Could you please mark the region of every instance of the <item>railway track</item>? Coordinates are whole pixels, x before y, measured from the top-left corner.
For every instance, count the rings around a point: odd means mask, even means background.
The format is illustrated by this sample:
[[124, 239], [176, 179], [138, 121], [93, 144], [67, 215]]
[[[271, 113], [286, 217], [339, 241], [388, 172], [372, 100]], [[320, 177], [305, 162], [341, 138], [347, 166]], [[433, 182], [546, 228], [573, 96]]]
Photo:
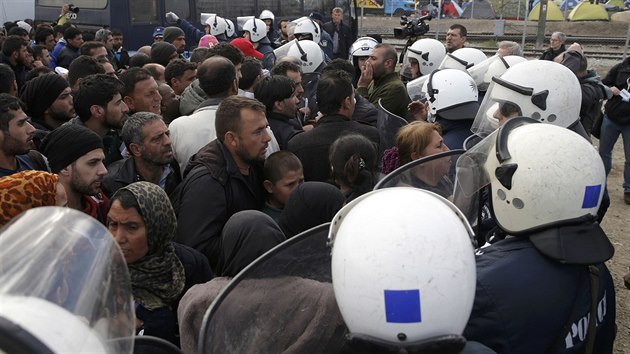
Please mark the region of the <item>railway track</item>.
[[[567, 43], [577, 42], [586, 46], [585, 54], [588, 59], [621, 61], [623, 58], [623, 47], [625, 43], [625, 39], [618, 39], [587, 37], [568, 37]], [[491, 40], [498, 42], [504, 40], [512, 40], [520, 43], [522, 37], [518, 36], [503, 36], [497, 37], [492, 35], [482, 36], [476, 34], [472, 35], [468, 34], [468, 46], [482, 50], [487, 55], [494, 55], [496, 51], [497, 47], [488, 47], [487, 42]], [[385, 34], [381, 34], [384, 42], [394, 45], [397, 51], [401, 52], [405, 46], [406, 40], [393, 38], [393, 35]], [[526, 47], [524, 51], [524, 56], [530, 58], [540, 57], [543, 51], [538, 49], [527, 48], [527, 44], [534, 45], [535, 37], [529, 36], [533, 41], [526, 41]], [[600, 46], [605, 45], [610, 49], [615, 51], [600, 51], [588, 49], [589, 44]], [[436, 38], [429, 33], [426, 38]], [[444, 42], [444, 37], [439, 39]]]

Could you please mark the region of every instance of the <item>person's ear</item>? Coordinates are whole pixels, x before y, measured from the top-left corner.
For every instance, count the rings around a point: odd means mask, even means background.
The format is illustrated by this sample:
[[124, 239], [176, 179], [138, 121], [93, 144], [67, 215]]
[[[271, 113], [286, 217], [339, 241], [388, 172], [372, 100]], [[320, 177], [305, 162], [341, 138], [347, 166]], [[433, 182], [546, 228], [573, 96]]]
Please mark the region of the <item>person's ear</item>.
[[133, 101], [134, 103], [134, 101], [132, 97], [130, 96], [124, 96], [123, 100], [128, 107], [130, 111], [133, 111], [134, 109]]
[[271, 181], [269, 180], [264, 180], [263, 182], [263, 186], [267, 192], [267, 193], [272, 194], [273, 192], [273, 185]]
[[224, 140], [226, 146], [230, 146], [234, 148], [238, 147], [237, 146], [237, 137], [235, 133], [231, 131], [229, 131], [225, 133]]
[[97, 105], [93, 105], [91, 106], [90, 107], [90, 115], [93, 117], [97, 117], [99, 118], [103, 116], [104, 115], [104, 111], [103, 107]]
[[136, 157], [140, 157], [141, 155], [141, 147], [140, 145], [135, 143], [131, 143], [130, 145], [129, 143], [129, 150], [132, 156]]
[[274, 109], [274, 111], [282, 111], [283, 106], [284, 102], [283, 100], [281, 101], [275, 101], [273, 105]]
[[420, 157], [419, 153], [418, 153], [414, 151], [415, 152], [412, 152], [410, 156], [412, 160], [413, 161], [419, 159]]
[[61, 169], [58, 173], [58, 175], [66, 177], [69, 177], [71, 173], [71, 166], [73, 165], [69, 165], [64, 168]]

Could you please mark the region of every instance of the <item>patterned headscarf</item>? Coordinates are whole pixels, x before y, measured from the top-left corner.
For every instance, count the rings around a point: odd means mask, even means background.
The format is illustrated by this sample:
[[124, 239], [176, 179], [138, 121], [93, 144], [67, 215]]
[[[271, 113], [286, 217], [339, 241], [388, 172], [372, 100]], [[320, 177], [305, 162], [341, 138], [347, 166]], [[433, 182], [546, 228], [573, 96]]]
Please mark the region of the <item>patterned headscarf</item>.
[[19, 172], [5, 177], [0, 178], [0, 227], [6, 224], [13, 218], [22, 212], [32, 208], [43, 206], [52, 206], [56, 205], [56, 189], [58, 181], [58, 175], [42, 171], [32, 170]]
[[[120, 189], [126, 190], [133, 194], [139, 206], [145, 226], [148, 245], [148, 253], [138, 261], [128, 265], [130, 273], [134, 300], [149, 310], [154, 310], [169, 305], [178, 298], [185, 286], [185, 269], [176, 255], [171, 241], [176, 233], [177, 223], [175, 214], [167, 194], [157, 185], [143, 181], [131, 184]], [[116, 198], [117, 192], [112, 199]]]

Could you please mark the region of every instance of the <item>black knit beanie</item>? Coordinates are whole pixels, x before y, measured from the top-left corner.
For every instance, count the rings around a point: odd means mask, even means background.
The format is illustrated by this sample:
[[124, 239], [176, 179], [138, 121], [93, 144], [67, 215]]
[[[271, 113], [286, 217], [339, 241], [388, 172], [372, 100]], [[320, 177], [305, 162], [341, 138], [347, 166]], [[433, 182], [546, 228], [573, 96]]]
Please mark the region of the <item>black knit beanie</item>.
[[26, 83], [21, 95], [20, 99], [26, 104], [27, 108], [26, 113], [35, 120], [39, 120], [43, 119], [44, 112], [51, 106], [58, 97], [69, 85], [67, 81], [62, 77], [54, 73], [49, 73], [32, 79]]
[[155, 63], [160, 64], [164, 66], [167, 66], [170, 60], [170, 56], [177, 51], [176, 47], [170, 43], [162, 41], [158, 42], [152, 44], [151, 49], [151, 60]]
[[163, 41], [169, 43], [181, 36], [185, 35], [184, 31], [178, 27], [172, 26], [171, 27], [167, 27], [164, 29], [163, 36]]
[[50, 132], [43, 141], [41, 148], [43, 153], [47, 158], [52, 172], [57, 173], [62, 169], [68, 166], [82, 156], [93, 150], [104, 147], [100, 136], [91, 130], [79, 124], [66, 123]]

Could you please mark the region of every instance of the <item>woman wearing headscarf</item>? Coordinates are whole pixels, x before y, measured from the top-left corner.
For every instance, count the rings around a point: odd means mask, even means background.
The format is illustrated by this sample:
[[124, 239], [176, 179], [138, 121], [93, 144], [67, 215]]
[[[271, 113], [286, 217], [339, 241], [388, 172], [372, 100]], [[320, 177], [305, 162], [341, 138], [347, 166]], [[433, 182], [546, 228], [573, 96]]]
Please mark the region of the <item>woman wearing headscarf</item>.
[[64, 206], [68, 203], [66, 193], [56, 174], [35, 170], [27, 170], [4, 177], [0, 178], [0, 226], [6, 225], [9, 221], [24, 211], [32, 208], [44, 206]]
[[288, 239], [315, 226], [332, 221], [333, 217], [341, 208], [344, 204], [345, 198], [343, 194], [339, 189], [332, 185], [327, 183], [311, 181], [300, 184], [291, 194], [278, 220], [278, 224]]
[[253, 210], [247, 210], [236, 213], [232, 216], [225, 225], [222, 232], [222, 253], [220, 267], [217, 273], [223, 276], [233, 277], [248, 265], [261, 255], [287, 239], [281, 230], [271, 217], [259, 211]]
[[177, 226], [177, 220], [167, 194], [157, 185], [145, 181], [134, 183], [120, 189], [112, 197], [107, 219], [108, 228], [121, 248], [129, 269], [134, 300], [136, 304], [137, 330], [143, 334], [163, 338], [179, 346], [176, 312], [178, 301], [186, 290], [194, 284], [206, 282], [212, 277], [207, 261], [203, 256], [194, 250], [172, 242]]
[[199, 339], [199, 333], [206, 310], [232, 278], [260, 256], [287, 239], [279, 227], [270, 216], [259, 211], [253, 210], [246, 210], [234, 214], [227, 222], [222, 231], [222, 252], [217, 273], [221, 275], [204, 284], [197, 285], [187, 291], [180, 304], [178, 311], [180, 322], [181, 344], [182, 350], [186, 353], [196, 353]]

